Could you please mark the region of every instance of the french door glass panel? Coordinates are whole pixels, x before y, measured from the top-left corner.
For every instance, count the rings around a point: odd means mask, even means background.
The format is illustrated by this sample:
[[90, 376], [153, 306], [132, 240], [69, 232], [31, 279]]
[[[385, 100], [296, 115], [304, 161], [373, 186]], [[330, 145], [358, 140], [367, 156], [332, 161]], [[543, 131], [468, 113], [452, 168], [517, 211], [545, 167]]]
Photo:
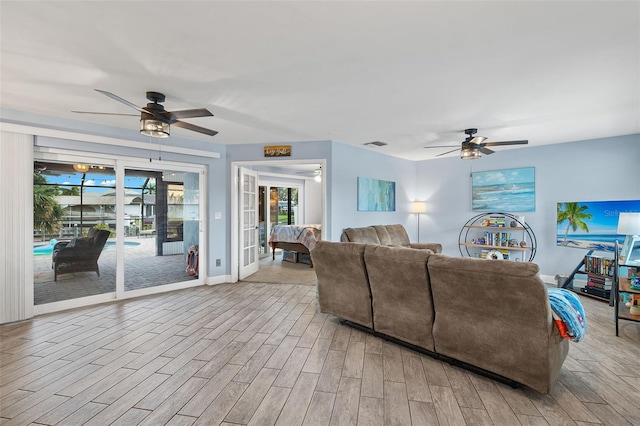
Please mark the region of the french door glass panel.
[[259, 232], [258, 217], [258, 179], [257, 172], [244, 168], [240, 168], [240, 204], [239, 208], [240, 214], [239, 227], [241, 231], [239, 240], [240, 248], [239, 278], [242, 279], [258, 271], [258, 236]]

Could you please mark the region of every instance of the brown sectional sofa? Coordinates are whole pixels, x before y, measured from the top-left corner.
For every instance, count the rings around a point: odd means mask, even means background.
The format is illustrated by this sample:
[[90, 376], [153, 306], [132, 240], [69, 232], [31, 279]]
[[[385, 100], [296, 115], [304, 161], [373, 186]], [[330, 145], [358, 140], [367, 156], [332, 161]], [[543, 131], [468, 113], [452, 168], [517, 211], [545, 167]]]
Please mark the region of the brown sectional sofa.
[[374, 334], [400, 341], [437, 358], [472, 369], [476, 369], [512, 384], [519, 383], [543, 393], [548, 393], [558, 376], [569, 347], [568, 341], [562, 338], [553, 322], [545, 285], [538, 275], [538, 266], [532, 263], [449, 257], [426, 250], [369, 244], [320, 241], [311, 253], [316, 270], [320, 310], [369, 329]]
[[411, 243], [405, 228], [399, 223], [394, 225], [378, 225], [356, 228], [345, 228], [341, 236], [341, 242], [354, 242], [370, 244], [375, 244], [387, 246], [402, 246], [420, 249], [429, 249], [436, 253], [442, 253], [442, 246], [438, 243]]

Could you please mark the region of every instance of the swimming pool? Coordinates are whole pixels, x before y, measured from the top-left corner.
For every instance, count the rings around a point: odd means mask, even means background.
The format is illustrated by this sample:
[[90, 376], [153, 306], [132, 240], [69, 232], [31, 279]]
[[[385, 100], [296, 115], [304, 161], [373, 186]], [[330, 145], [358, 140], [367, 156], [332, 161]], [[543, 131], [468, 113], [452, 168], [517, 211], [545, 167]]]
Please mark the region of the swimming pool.
[[[44, 245], [34, 246], [33, 251], [34, 256], [39, 256], [50, 255], [53, 251], [53, 247], [57, 244], [58, 240], [52, 239], [48, 245]], [[110, 249], [114, 248], [116, 243], [113, 241], [107, 241], [105, 245], [104, 250]], [[140, 244], [139, 242], [125, 241], [125, 246], [139, 246]]]

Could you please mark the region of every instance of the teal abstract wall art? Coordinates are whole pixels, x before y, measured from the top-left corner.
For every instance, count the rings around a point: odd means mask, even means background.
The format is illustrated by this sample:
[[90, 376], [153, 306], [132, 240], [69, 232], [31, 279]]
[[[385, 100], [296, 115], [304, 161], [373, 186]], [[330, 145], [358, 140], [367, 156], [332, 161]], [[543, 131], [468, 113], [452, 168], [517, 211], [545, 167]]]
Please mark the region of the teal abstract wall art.
[[395, 211], [395, 182], [369, 178], [357, 177], [358, 193], [357, 211]]

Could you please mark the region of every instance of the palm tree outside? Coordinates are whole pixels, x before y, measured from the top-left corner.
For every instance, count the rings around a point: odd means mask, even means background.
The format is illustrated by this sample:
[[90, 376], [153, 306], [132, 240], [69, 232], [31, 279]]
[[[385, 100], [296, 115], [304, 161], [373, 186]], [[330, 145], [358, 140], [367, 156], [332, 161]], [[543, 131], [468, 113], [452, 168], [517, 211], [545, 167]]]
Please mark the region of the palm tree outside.
[[567, 245], [568, 234], [570, 229], [575, 232], [578, 228], [588, 233], [589, 232], [588, 225], [584, 221], [593, 219], [593, 215], [585, 212], [589, 207], [585, 205], [580, 206], [578, 202], [568, 202], [566, 203], [559, 203], [557, 209], [557, 223], [560, 224], [567, 220], [568, 222], [562, 245]]
[[53, 234], [60, 230], [64, 213], [62, 206], [57, 202], [56, 197], [60, 192], [57, 185], [47, 185], [46, 177], [34, 172], [33, 179], [33, 191], [34, 197], [33, 201], [34, 207], [34, 229], [40, 230], [43, 242], [47, 234]]

